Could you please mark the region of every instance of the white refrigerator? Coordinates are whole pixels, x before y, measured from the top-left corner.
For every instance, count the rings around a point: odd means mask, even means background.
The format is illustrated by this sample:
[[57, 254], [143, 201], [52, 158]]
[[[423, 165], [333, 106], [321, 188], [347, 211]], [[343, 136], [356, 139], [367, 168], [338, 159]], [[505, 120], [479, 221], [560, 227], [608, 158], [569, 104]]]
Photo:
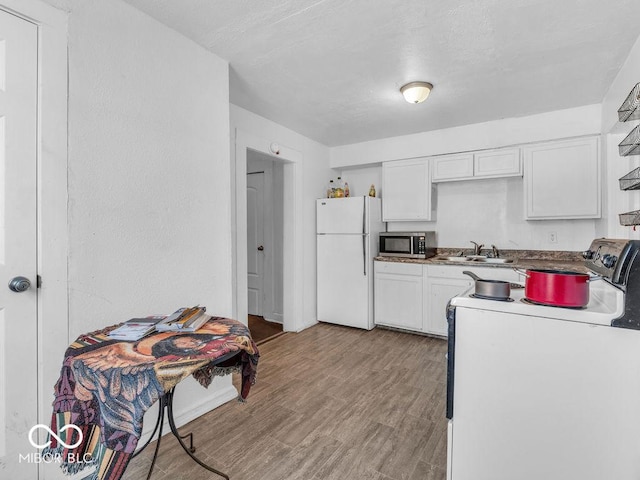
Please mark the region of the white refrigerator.
[[381, 199], [364, 196], [317, 200], [316, 212], [317, 252], [317, 319], [321, 321], [370, 330], [374, 327], [373, 304], [373, 259], [378, 253], [379, 232], [384, 231], [384, 224], [381, 219]]

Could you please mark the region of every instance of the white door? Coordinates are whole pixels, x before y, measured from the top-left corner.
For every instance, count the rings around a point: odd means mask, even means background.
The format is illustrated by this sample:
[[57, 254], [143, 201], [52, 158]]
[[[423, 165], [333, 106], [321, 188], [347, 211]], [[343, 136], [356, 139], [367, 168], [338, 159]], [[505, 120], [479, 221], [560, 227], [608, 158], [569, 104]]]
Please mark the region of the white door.
[[[37, 27], [33, 24], [0, 10], [0, 190], [0, 301], [0, 477], [5, 478], [37, 478], [37, 464], [24, 461], [20, 462], [20, 457], [35, 452], [28, 439], [29, 428], [37, 424], [37, 371], [36, 262], [36, 205], [37, 83]], [[24, 275], [31, 283], [31, 288], [20, 293], [9, 290], [8, 285], [12, 278]]]
[[248, 302], [248, 314], [263, 316], [264, 245], [264, 172], [247, 173], [247, 248]]

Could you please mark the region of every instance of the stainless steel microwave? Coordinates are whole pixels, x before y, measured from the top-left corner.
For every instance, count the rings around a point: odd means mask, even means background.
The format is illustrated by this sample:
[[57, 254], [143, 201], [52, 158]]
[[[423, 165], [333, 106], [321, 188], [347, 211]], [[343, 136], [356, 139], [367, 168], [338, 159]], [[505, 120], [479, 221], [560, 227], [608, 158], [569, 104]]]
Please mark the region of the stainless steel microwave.
[[389, 256], [411, 258], [428, 258], [436, 255], [436, 249], [435, 232], [381, 232], [379, 238], [379, 256]]

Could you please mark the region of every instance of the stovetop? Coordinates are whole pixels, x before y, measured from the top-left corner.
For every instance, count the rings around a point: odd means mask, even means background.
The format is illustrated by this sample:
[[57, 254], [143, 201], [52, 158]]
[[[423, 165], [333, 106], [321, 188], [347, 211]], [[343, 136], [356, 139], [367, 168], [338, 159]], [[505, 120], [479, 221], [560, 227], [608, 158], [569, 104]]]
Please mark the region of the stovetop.
[[[636, 240], [599, 238], [592, 241], [589, 249], [583, 252], [584, 266], [597, 276], [589, 281], [589, 302], [586, 307], [578, 309], [567, 308], [526, 303], [522, 301], [525, 297], [524, 290], [511, 289], [512, 302], [505, 301], [501, 302], [472, 297], [473, 288], [451, 300], [451, 306], [467, 308], [570, 321], [640, 330], [640, 317], [637, 313], [640, 309], [640, 241]], [[600, 280], [595, 279], [602, 276]]]
[[624, 310], [624, 292], [620, 289], [605, 281], [604, 280], [591, 282], [589, 303], [586, 307], [579, 309], [568, 308], [540, 305], [522, 302], [525, 298], [523, 289], [512, 289], [510, 297], [513, 301], [499, 301], [474, 297], [474, 287], [451, 300], [451, 305], [457, 308], [471, 308], [479, 310], [500, 312], [578, 322], [610, 326], [612, 319], [620, 317]]

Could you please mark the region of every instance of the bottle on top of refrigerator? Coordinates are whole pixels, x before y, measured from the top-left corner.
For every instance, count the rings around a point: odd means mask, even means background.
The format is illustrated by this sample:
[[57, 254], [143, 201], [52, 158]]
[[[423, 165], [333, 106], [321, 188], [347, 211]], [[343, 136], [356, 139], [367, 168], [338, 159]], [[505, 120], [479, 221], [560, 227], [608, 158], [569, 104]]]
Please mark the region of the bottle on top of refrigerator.
[[331, 179], [329, 182], [327, 189], [326, 196], [328, 198], [333, 198], [335, 189], [334, 181]]
[[340, 176], [339, 178], [338, 176], [335, 188], [335, 193], [334, 197], [337, 198], [342, 198], [345, 196], [344, 193], [344, 184]]
[[376, 192], [374, 184], [371, 184], [369, 191], [369, 195], [370, 197], [374, 197], [376, 196]]
[[350, 191], [349, 187], [348, 182], [345, 182], [344, 187], [344, 196], [346, 197], [350, 197]]

